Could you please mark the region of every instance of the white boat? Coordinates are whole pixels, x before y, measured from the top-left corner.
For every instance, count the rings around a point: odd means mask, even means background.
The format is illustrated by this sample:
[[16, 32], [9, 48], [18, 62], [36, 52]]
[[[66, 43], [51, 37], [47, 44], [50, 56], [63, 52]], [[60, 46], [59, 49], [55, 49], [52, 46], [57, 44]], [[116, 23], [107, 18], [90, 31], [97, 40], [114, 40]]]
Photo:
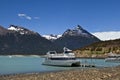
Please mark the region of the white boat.
[[64, 52], [62, 53], [58, 53], [55, 51], [51, 51], [47, 52], [47, 54], [45, 58], [45, 62], [44, 60], [43, 65], [57, 66], [80, 66], [80, 61], [75, 58], [75, 54], [70, 51], [72, 50], [68, 50], [70, 49], [64, 47]]
[[120, 62], [120, 54], [116, 54], [111, 52], [109, 54], [108, 52], [108, 57], [106, 58], [105, 59], [106, 62]]

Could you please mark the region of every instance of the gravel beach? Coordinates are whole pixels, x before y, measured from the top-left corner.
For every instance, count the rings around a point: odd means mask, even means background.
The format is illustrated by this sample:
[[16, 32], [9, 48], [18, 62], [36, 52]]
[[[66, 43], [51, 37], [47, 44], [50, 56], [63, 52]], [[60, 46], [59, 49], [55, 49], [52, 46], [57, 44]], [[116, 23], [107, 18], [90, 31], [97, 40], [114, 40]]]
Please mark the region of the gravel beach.
[[118, 67], [106, 68], [98, 69], [94, 68], [88, 69], [76, 70], [78, 69], [74, 70], [70, 70], [64, 71], [55, 72], [41, 73], [36, 73], [22, 74], [6, 75], [2, 75], [0, 76], [0, 80], [120, 80], [120, 66], [116, 66]]

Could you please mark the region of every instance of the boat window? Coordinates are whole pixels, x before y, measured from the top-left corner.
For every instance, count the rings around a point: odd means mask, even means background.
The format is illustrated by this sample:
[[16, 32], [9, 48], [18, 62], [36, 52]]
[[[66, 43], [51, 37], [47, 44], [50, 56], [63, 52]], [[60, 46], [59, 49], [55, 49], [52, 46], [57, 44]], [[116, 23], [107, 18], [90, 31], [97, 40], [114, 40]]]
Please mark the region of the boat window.
[[75, 60], [75, 58], [50, 58], [48, 59], [55, 60]]
[[71, 53], [71, 51], [66, 51], [63, 53]]
[[56, 52], [48, 52], [51, 54], [56, 54]]

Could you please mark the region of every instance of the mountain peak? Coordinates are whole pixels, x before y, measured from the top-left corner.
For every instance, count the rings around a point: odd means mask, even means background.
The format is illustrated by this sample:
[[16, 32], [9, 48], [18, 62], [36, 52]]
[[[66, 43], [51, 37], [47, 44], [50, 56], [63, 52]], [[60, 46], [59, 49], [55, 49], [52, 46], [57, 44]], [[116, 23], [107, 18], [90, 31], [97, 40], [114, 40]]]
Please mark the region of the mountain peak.
[[23, 27], [12, 25], [10, 25], [8, 29], [9, 31], [13, 31], [18, 32], [22, 35], [25, 34], [35, 34], [37, 33], [30, 30]]
[[94, 36], [84, 29], [79, 25], [78, 25], [72, 29], [68, 29], [63, 33], [62, 37], [59, 38], [54, 41], [55, 44], [60, 46], [61, 48], [64, 47], [64, 46], [69, 48], [70, 49], [76, 49], [81, 47], [86, 46], [92, 43], [100, 41], [97, 37]]
[[77, 30], [79, 30], [84, 29], [79, 25], [78, 25], [74, 28]]
[[85, 30], [79, 25], [78, 25], [73, 29], [67, 29], [63, 34], [63, 36], [89, 36], [90, 33], [89, 33]]
[[8, 29], [9, 30], [18, 31], [29, 30], [23, 27], [12, 25], [10, 25]]

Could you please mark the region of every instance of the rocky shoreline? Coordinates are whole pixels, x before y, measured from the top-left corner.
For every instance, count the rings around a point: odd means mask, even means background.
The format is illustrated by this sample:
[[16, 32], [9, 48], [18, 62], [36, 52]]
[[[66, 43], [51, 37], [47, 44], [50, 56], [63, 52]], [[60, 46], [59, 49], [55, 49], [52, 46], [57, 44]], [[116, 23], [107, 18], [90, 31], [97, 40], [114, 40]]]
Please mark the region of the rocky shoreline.
[[62, 71], [56, 72], [40, 73], [34, 73], [22, 74], [6, 75], [2, 75], [0, 76], [0, 80], [120, 80], [120, 66], [116, 66], [118, 67], [106, 68], [100, 68], [102, 69], [95, 68], [85, 69], [77, 70], [79, 69], [73, 70]]

